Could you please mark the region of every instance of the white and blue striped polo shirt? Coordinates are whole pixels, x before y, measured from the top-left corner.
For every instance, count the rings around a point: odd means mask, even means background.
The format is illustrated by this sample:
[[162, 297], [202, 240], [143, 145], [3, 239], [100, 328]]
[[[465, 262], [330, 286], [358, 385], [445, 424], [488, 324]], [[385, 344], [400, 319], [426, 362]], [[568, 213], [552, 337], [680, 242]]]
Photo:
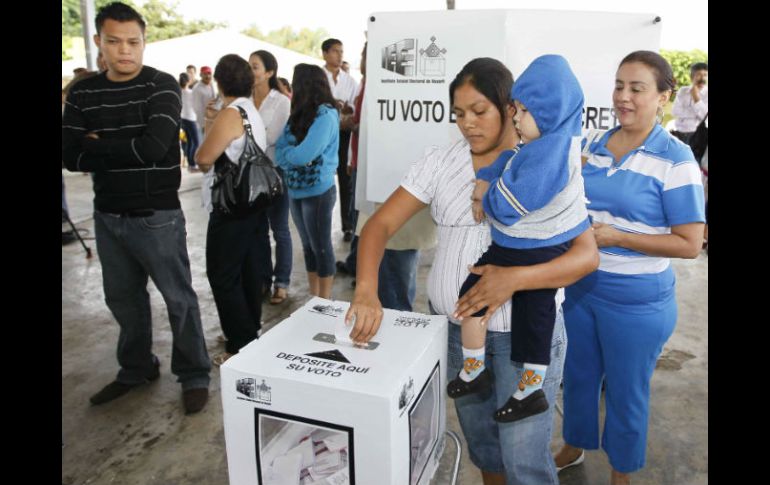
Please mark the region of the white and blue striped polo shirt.
[[[584, 139], [584, 156], [588, 157], [582, 172], [588, 204], [588, 212], [593, 221], [609, 224], [621, 231], [643, 234], [669, 234], [672, 226], [697, 222], [705, 222], [705, 202], [700, 170], [689, 147], [667, 133], [660, 125], [656, 125], [642, 145], [627, 154], [617, 162], [606, 147], [609, 137], [621, 127], [611, 129], [597, 140]], [[630, 249], [619, 247], [602, 247], [600, 251], [600, 271], [623, 274], [654, 274], [666, 270], [670, 264], [669, 258], [649, 256]]]

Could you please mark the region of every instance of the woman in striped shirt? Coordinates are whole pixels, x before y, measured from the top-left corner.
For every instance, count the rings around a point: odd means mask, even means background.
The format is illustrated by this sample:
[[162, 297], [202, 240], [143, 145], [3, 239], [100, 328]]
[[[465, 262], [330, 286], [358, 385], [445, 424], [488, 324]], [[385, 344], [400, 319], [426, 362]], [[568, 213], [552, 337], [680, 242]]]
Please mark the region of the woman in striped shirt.
[[[478, 58], [468, 63], [450, 85], [450, 99], [463, 139], [442, 148], [430, 147], [424, 157], [415, 162], [396, 190], [364, 226], [359, 240], [356, 291], [346, 319], [356, 318], [350, 337], [357, 342], [367, 342], [377, 333], [382, 317], [382, 307], [377, 297], [378, 269], [387, 240], [415, 214], [428, 204], [438, 228], [438, 244], [428, 281], [429, 304], [435, 313], [449, 315], [454, 314], [458, 292], [472, 265], [492, 242], [487, 222], [476, 223], [471, 212], [471, 196], [477, 171], [495, 161], [502, 151], [517, 146], [519, 139], [511, 123], [514, 111], [509, 99], [513, 78], [503, 64], [491, 58]], [[481, 470], [485, 485], [504, 484], [558, 485], [558, 479], [550, 451], [553, 405], [548, 411], [523, 421], [501, 425], [492, 419], [493, 412], [508, 400], [511, 384], [522, 371], [510, 358], [510, 300], [514, 291], [543, 288], [558, 288], [575, 281], [595, 269], [598, 262], [595, 243], [589, 230], [578, 236], [566, 253], [546, 263], [524, 267], [498, 267], [489, 265], [472, 269], [483, 277], [465, 296], [471, 314], [487, 305], [486, 362], [495, 375], [492, 393], [482, 396], [474, 395], [456, 399], [455, 404], [472, 460]], [[551, 361], [543, 387], [550, 403], [555, 402], [555, 393], [560, 381], [566, 344], [561, 310], [556, 315], [551, 351]], [[451, 380], [463, 366], [459, 320], [450, 317], [447, 374]], [[494, 297], [489, 291], [479, 292], [475, 288], [495, 288]]]
[[645, 457], [650, 381], [658, 356], [675, 327], [677, 314], [674, 277], [669, 258], [696, 258], [701, 249], [704, 223], [704, 195], [699, 167], [689, 147], [672, 136], [658, 122], [674, 87], [672, 68], [659, 54], [649, 51], [635, 51], [622, 60], [616, 75], [613, 104], [620, 125], [586, 146], [584, 152], [588, 155], [583, 172], [589, 215], [592, 219], [595, 239], [600, 249], [600, 269], [566, 289], [564, 309], [569, 345], [564, 374], [564, 446], [555, 458], [559, 469], [583, 462], [584, 449], [597, 449], [599, 445], [599, 402], [602, 380], [606, 381], [606, 416], [601, 444], [609, 458], [612, 485], [630, 484], [630, 474], [644, 466]]

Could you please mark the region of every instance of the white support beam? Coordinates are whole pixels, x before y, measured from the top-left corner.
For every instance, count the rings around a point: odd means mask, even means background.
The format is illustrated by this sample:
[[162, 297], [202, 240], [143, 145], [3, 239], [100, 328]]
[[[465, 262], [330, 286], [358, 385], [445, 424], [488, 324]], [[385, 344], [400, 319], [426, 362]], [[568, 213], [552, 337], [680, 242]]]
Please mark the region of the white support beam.
[[96, 33], [94, 20], [96, 15], [95, 13], [94, 0], [80, 0], [81, 20], [82, 30], [85, 47], [87, 66], [88, 71], [98, 70], [96, 60], [99, 51], [93, 41], [93, 37]]

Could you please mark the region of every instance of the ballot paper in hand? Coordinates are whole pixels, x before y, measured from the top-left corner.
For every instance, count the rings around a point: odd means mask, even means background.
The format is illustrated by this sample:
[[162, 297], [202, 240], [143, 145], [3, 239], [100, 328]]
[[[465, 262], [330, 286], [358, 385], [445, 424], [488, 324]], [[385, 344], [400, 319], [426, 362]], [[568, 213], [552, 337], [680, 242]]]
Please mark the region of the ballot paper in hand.
[[354, 320], [349, 326], [345, 324], [346, 320], [343, 318], [338, 318], [335, 323], [334, 332], [334, 336], [337, 343], [346, 343], [353, 344], [349, 336], [350, 332], [353, 330]]

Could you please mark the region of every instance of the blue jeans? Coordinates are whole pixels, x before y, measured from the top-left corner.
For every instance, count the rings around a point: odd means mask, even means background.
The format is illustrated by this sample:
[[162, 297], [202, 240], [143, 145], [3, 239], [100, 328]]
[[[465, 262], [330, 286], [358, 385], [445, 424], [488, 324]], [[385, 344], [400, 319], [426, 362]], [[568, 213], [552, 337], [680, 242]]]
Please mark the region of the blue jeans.
[[350, 249], [349, 253], [344, 262], [347, 271], [355, 277], [356, 273], [357, 263], [357, 249], [359, 238], [357, 235], [354, 235], [351, 241], [350, 245]]
[[290, 200], [290, 206], [292, 217], [301, 239], [304, 255], [305, 265], [307, 272], [317, 273], [319, 277], [327, 277], [334, 276], [336, 272], [334, 251], [331, 237], [332, 213], [336, 200], [336, 186], [332, 185], [326, 192], [317, 196]]
[[62, 211], [68, 215], [68, 207], [66, 202], [65, 191], [65, 187], [63, 175], [62, 173], [61, 177], [62, 197]]
[[354, 231], [355, 227], [350, 218], [350, 208], [352, 203], [351, 196], [350, 177], [347, 172], [348, 153], [348, 149], [351, 136], [351, 132], [347, 130], [340, 130], [339, 137], [337, 174], [340, 196], [340, 207], [339, 205], [341, 225], [343, 232]]
[[[551, 362], [547, 370], [543, 388], [550, 406], [548, 411], [511, 423], [498, 423], [493, 420], [493, 414], [511, 395], [523, 369], [520, 364], [510, 361], [511, 340], [508, 332], [487, 332], [485, 364], [493, 372], [494, 382], [491, 395], [484, 398], [476, 394], [463, 397], [454, 400], [460, 424], [468, 446], [471, 461], [483, 471], [504, 474], [508, 485], [558, 485], [559, 481], [550, 450], [554, 405], [562, 374], [567, 341], [562, 310], [557, 308], [551, 351]], [[463, 360], [460, 325], [450, 323], [448, 338], [448, 380], [454, 379], [463, 367]]]
[[184, 153], [187, 158], [189, 167], [195, 167], [196, 163], [194, 157], [200, 142], [200, 130], [196, 121], [181, 119], [181, 127], [186, 135], [187, 141], [183, 147]]
[[[355, 209], [355, 194], [357, 174], [357, 170], [353, 169], [350, 177], [351, 179], [351, 191], [350, 218], [353, 232], [356, 230], [359, 211]], [[356, 272], [358, 236], [354, 234], [350, 247], [350, 251], [344, 262], [345, 266], [349, 273], [355, 276]]]
[[358, 215], [358, 211], [355, 207], [355, 194], [356, 190], [357, 170], [352, 168], [350, 178], [350, 198], [349, 217], [352, 226], [352, 230], [355, 232], [357, 225]]
[[186, 244], [185, 217], [180, 209], [170, 210], [157, 210], [149, 217], [128, 217], [95, 211], [94, 218], [97, 250], [102, 267], [105, 301], [120, 326], [117, 354], [120, 367], [116, 380], [126, 384], [141, 384], [154, 370], [155, 357], [152, 353], [152, 328], [150, 298], [146, 288], [149, 276], [162, 295], [167, 307], [173, 338], [171, 369], [184, 389], [208, 388], [211, 365], [204, 338], [197, 297], [191, 285], [191, 273]]
[[227, 339], [226, 352], [233, 354], [238, 353], [240, 349], [256, 338], [261, 324], [261, 276], [264, 271], [258, 240], [267, 237], [268, 227], [267, 218], [264, 211], [242, 217], [233, 217], [222, 215], [215, 210], [210, 214], [206, 244], [206, 262], [207, 274], [214, 298], [223, 332]]
[[386, 249], [381, 262], [378, 277], [378, 296], [384, 308], [406, 311], [412, 311], [416, 290], [416, 283], [417, 265], [419, 258], [419, 251], [415, 249], [403, 250], [394, 250]]
[[[288, 190], [284, 182], [284, 192], [280, 199], [276, 201], [267, 209], [267, 215], [275, 243], [275, 266], [272, 265], [271, 253], [268, 240], [267, 265], [268, 269], [273, 268], [268, 283], [273, 283], [276, 288], [288, 288], [290, 283], [290, 279], [292, 267], [292, 241], [289, 226], [289, 199]], [[283, 180], [284, 174], [281, 168], [277, 168]]]

